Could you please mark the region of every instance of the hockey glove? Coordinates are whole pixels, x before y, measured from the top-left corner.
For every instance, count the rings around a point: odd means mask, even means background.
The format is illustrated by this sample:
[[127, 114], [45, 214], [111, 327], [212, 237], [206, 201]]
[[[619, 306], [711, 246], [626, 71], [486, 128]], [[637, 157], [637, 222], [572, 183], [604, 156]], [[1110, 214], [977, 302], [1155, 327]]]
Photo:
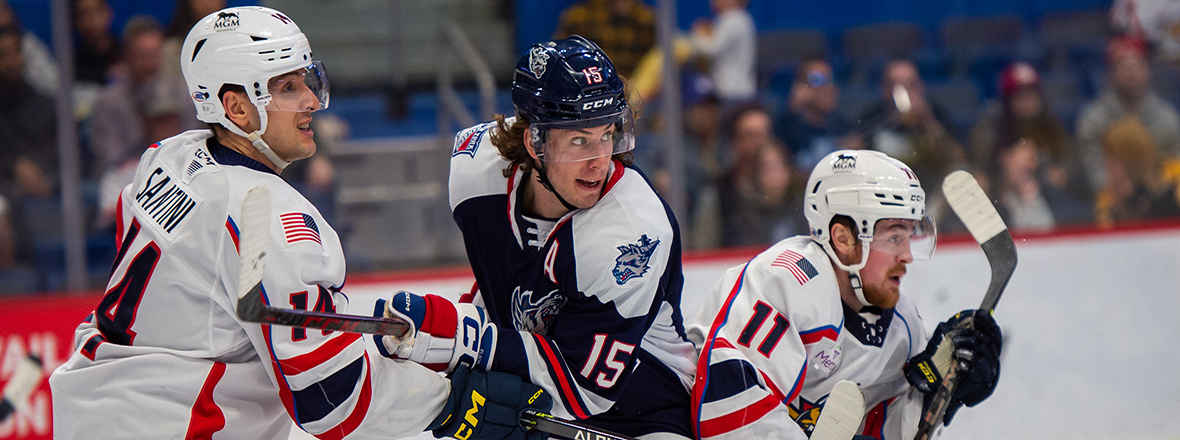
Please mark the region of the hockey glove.
[[532, 409], [542, 412], [550, 412], [553, 400], [544, 390], [530, 383], [522, 381], [519, 376], [497, 372], [486, 372], [481, 369], [472, 369], [466, 364], [460, 364], [450, 377], [452, 391], [443, 410], [427, 428], [437, 438], [450, 437], [468, 440], [544, 440], [549, 436], [540, 430], [526, 430], [519, 422], [525, 409]]
[[939, 324], [923, 352], [909, 360], [903, 370], [908, 381], [916, 388], [927, 395], [926, 406], [930, 404], [931, 398], [941, 385], [942, 380], [954, 363], [958, 363], [960, 378], [943, 420], [944, 425], [948, 425], [961, 405], [974, 406], [990, 396], [997, 383], [1000, 369], [999, 358], [1002, 347], [1002, 333], [989, 312], [969, 310], [957, 314], [949, 320]]
[[374, 312], [375, 316], [394, 317], [402, 319], [411, 324], [411, 328], [401, 337], [374, 335], [374, 341], [382, 355], [396, 359], [406, 359], [423, 365], [435, 371], [452, 371], [458, 363], [465, 362], [485, 369], [491, 365], [496, 343], [496, 328], [489, 322], [485, 311], [480, 307], [469, 304], [455, 304], [444, 298], [433, 294], [422, 296], [399, 290], [390, 301], [378, 300]]

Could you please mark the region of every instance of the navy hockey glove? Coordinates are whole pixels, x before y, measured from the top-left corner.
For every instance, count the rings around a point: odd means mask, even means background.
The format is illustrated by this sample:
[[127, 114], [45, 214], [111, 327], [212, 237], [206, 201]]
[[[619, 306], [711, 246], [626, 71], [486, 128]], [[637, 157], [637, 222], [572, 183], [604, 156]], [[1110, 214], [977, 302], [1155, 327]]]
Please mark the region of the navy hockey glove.
[[496, 331], [482, 308], [471, 304], [455, 304], [445, 298], [431, 294], [423, 296], [400, 290], [387, 302], [382, 299], [377, 301], [373, 316], [395, 317], [407, 321], [412, 327], [402, 337], [374, 335], [374, 341], [381, 354], [390, 358], [411, 360], [436, 371], [451, 371], [457, 364], [465, 362], [485, 369], [490, 367], [495, 348]]
[[497, 372], [486, 372], [480, 369], [472, 369], [466, 364], [459, 364], [450, 377], [452, 391], [443, 410], [427, 428], [437, 438], [451, 437], [468, 440], [545, 440], [549, 435], [539, 430], [527, 430], [519, 423], [525, 408], [548, 413], [552, 407], [552, 399], [544, 390], [530, 383], [522, 381], [519, 376]]
[[[955, 413], [962, 405], [975, 406], [992, 394], [998, 381], [1000, 366], [999, 358], [1002, 347], [1002, 332], [989, 312], [968, 310], [957, 314], [949, 320], [939, 324], [923, 352], [909, 360], [903, 370], [908, 381], [927, 396], [925, 404], [929, 405], [932, 396], [938, 389], [953, 360], [958, 362], [960, 378], [943, 420], [945, 426], [949, 424]], [[974, 318], [974, 327], [969, 326]]]

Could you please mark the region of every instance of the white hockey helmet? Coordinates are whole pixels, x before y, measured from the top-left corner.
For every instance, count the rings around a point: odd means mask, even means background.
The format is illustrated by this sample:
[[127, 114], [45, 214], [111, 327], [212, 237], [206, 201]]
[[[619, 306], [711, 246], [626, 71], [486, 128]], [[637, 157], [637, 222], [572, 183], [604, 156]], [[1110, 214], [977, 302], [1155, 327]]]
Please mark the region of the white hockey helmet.
[[[292, 108], [279, 108], [280, 111], [315, 111], [328, 108], [329, 84], [322, 63], [314, 60], [308, 40], [295, 23], [283, 13], [267, 7], [249, 6], [227, 8], [204, 17], [195, 24], [187, 36], [181, 50], [181, 68], [200, 120], [207, 123], [218, 123], [234, 133], [246, 137], [280, 169], [289, 164], [278, 157], [260, 140], [267, 127], [266, 106], [271, 103], [277, 90], [269, 90], [268, 83], [274, 77], [294, 72], [301, 74], [303, 84], [314, 93], [317, 102]], [[228, 119], [218, 95], [224, 85], [237, 85], [243, 87], [251, 102], [257, 107], [260, 118], [260, 127], [256, 132], [247, 134]]]
[[[867, 262], [870, 247], [876, 233], [877, 221], [884, 219], [914, 220], [913, 235], [905, 238], [908, 249], [916, 259], [929, 259], [933, 254], [936, 237], [936, 229], [932, 217], [926, 214], [925, 194], [916, 175], [903, 163], [881, 152], [870, 150], [841, 150], [829, 154], [816, 165], [808, 180], [804, 210], [813, 240], [822, 246], [837, 266], [850, 272], [858, 298], [868, 306], [859, 285], [859, 271]], [[862, 259], [858, 264], [847, 265], [840, 261], [831, 244], [829, 229], [833, 218], [839, 214], [851, 218], [857, 227], [857, 235], [862, 245]]]

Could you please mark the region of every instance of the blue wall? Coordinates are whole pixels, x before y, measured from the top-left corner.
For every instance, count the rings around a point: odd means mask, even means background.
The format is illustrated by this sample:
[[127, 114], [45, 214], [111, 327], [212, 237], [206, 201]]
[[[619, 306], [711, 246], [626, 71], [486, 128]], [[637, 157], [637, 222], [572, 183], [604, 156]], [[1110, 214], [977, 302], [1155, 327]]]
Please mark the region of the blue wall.
[[[824, 30], [833, 42], [837, 42], [841, 31], [847, 27], [887, 21], [902, 21], [916, 23], [926, 29], [928, 38], [933, 38], [941, 21], [950, 17], [1008, 15], [1021, 15], [1029, 24], [1035, 24], [1045, 12], [1109, 9], [1112, 0], [864, 0], [830, 0], [812, 1], [750, 0], [749, 8], [760, 30], [796, 28], [806, 28]], [[517, 43], [518, 53], [522, 53], [533, 43], [551, 38], [561, 11], [576, 0], [516, 0], [518, 22]], [[712, 16], [707, 0], [678, 0], [677, 21], [680, 29], [687, 30], [695, 19]], [[647, 4], [654, 5], [657, 0], [644, 0]]]

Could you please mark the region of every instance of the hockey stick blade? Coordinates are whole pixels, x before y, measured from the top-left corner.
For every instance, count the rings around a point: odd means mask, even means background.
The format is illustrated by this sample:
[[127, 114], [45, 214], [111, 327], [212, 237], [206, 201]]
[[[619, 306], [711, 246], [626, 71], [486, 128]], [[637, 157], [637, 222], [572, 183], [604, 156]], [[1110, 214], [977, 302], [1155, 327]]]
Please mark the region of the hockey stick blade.
[[249, 322], [360, 333], [401, 336], [409, 327], [407, 323], [399, 319], [329, 313], [305, 310], [285, 309], [267, 306], [263, 298], [262, 276], [265, 268], [266, 250], [270, 229], [270, 211], [271, 201], [269, 190], [263, 186], [249, 190], [243, 201], [239, 227], [239, 253], [241, 259], [239, 273], [239, 301], [236, 309], [240, 320]]
[[[995, 207], [971, 174], [960, 169], [948, 175], [943, 182], [943, 191], [952, 209], [964, 224], [983, 250], [988, 260], [991, 271], [990, 283], [979, 308], [990, 313], [994, 310], [1015, 269], [1017, 258], [1014, 242], [1011, 235]], [[954, 333], [973, 331], [973, 320], [963, 320], [960, 325], [944, 336], [944, 343], [936, 350], [935, 357], [944, 359], [939, 364], [948, 363], [942, 382], [936, 391], [929, 406], [920, 421], [915, 440], [928, 440], [941, 423], [948, 408], [959, 380], [960, 367], [950, 354], [954, 346], [948, 342], [954, 339]]]
[[27, 356], [19, 360], [12, 375], [4, 387], [0, 401], [0, 421], [6, 420], [17, 408], [25, 405], [30, 394], [42, 383], [43, 375], [43, 363], [40, 358], [32, 354], [28, 354]]
[[631, 437], [611, 432], [576, 421], [569, 421], [532, 410], [525, 410], [521, 419], [522, 425], [534, 428], [555, 436], [577, 440], [635, 440]]
[[1011, 234], [988, 197], [971, 174], [965, 171], [959, 170], [948, 175], [943, 184], [943, 190], [952, 209], [966, 226], [968, 230], [983, 249], [991, 267], [991, 280], [980, 309], [993, 311], [1017, 264], [1017, 255]]
[[[267, 246], [270, 230], [271, 195], [266, 187], [255, 187], [248, 191], [243, 201], [239, 221], [239, 252], [240, 258], [237, 315], [242, 321], [247, 322], [359, 333], [401, 336], [410, 328], [405, 321], [394, 318], [373, 317], [279, 308], [267, 306], [263, 298], [262, 278], [265, 267]], [[531, 412], [522, 416], [521, 424], [555, 435], [581, 439], [600, 440], [632, 440], [627, 437], [542, 413]]]
[[842, 380], [835, 385], [825, 401], [819, 418], [810, 437], [811, 440], [851, 440], [860, 426], [865, 404], [863, 394], [856, 383], [846, 380]]

